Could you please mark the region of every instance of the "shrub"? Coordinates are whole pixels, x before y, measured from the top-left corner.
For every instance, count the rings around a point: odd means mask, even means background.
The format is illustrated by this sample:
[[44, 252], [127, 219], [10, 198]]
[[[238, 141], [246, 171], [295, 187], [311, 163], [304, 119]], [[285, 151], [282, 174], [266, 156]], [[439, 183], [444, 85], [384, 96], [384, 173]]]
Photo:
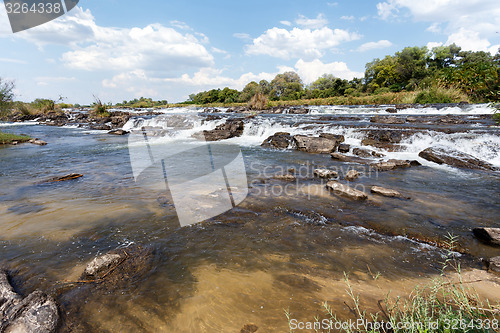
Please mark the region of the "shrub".
[[500, 124], [500, 103], [494, 103], [496, 104], [491, 104], [492, 107], [496, 109], [493, 115], [493, 119], [495, 120], [497, 124]]
[[419, 91], [413, 103], [423, 104], [436, 103], [456, 103], [464, 101], [470, 101], [467, 95], [458, 89], [452, 87], [448, 88], [440, 86], [432, 86], [432, 87]]
[[258, 93], [253, 96], [248, 104], [248, 106], [250, 109], [257, 110], [264, 110], [268, 105], [268, 101], [267, 97], [263, 94], [262, 93]]
[[375, 95], [377, 95], [391, 92], [391, 89], [387, 87], [380, 87], [382, 88], [377, 88], [374, 92]]
[[107, 111], [108, 107], [107, 105], [102, 103], [102, 101], [98, 98], [94, 96], [94, 101], [95, 99], [91, 113], [92, 116], [101, 117], [109, 117], [110, 115], [111, 114]]

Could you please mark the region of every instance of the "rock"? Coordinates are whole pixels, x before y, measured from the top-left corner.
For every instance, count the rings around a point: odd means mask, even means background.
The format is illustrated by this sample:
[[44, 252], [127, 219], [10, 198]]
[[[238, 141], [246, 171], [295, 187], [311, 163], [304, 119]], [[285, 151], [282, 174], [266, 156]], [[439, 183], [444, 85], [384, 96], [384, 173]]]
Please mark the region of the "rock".
[[240, 331], [240, 333], [253, 333], [257, 332], [258, 328], [256, 325], [252, 324], [246, 324]]
[[370, 122], [376, 123], [389, 124], [403, 124], [405, 123], [405, 119], [403, 118], [399, 118], [395, 116], [378, 116], [378, 115], [371, 118]]
[[95, 130], [110, 131], [112, 129], [111, 126], [103, 124], [90, 124], [89, 127], [90, 129]]
[[285, 175], [276, 175], [272, 178], [279, 180], [286, 181], [295, 181], [296, 179], [295, 175], [287, 174]]
[[386, 155], [379, 153], [378, 153], [374, 151], [362, 148], [354, 148], [353, 150], [353, 154], [362, 157], [382, 157]]
[[370, 165], [370, 167], [378, 171], [386, 171], [393, 170], [399, 168], [406, 168], [411, 167], [411, 165], [410, 161], [404, 160], [398, 160], [392, 159], [385, 162], [374, 163]]
[[456, 167], [461, 168], [484, 170], [490, 170], [494, 171], [499, 169], [489, 163], [485, 161], [478, 159], [471, 155], [455, 150], [447, 148], [441, 147], [431, 147], [426, 149], [419, 153], [420, 157], [438, 164], [445, 164]]
[[479, 228], [474, 228], [473, 231], [474, 235], [480, 240], [488, 244], [500, 246], [500, 228], [485, 228], [481, 227]]
[[488, 259], [488, 269], [494, 272], [500, 273], [500, 256], [499, 256], [497, 257], [496, 257]]
[[348, 153], [350, 150], [350, 146], [349, 144], [345, 144], [343, 143], [339, 145], [338, 150], [341, 153]]
[[44, 333], [48, 333], [55, 332], [58, 324], [59, 319], [58, 308], [53, 298], [39, 291], [35, 291], [23, 299], [21, 296], [15, 293], [8, 281], [7, 272], [4, 270], [0, 270], [0, 332]]
[[316, 169], [314, 170], [314, 174], [316, 177], [323, 178], [338, 178], [338, 172], [332, 170], [326, 169]]
[[321, 133], [319, 136], [319, 137], [328, 139], [337, 141], [339, 145], [345, 141], [345, 137], [342, 135], [333, 134], [329, 133]]
[[33, 139], [28, 142], [36, 145], [43, 146], [47, 145], [47, 142], [44, 141], [37, 138], [35, 139]]
[[389, 197], [403, 198], [404, 196], [399, 192], [395, 190], [391, 189], [384, 188], [379, 186], [374, 186], [371, 188], [371, 192], [374, 193], [384, 196]]
[[218, 126], [213, 130], [206, 130], [202, 132], [194, 134], [193, 137], [200, 139], [204, 139], [207, 141], [218, 141], [240, 136], [243, 134], [244, 126], [244, 122], [240, 119], [228, 119], [225, 123]]
[[102, 255], [93, 259], [90, 263], [88, 263], [81, 277], [81, 280], [98, 280], [104, 277], [105, 274], [111, 270], [114, 266], [118, 265], [121, 261], [125, 259], [125, 257], [123, 254], [113, 253], [107, 253], [109, 254]]
[[330, 154], [332, 158], [333, 159], [338, 160], [344, 162], [349, 162], [363, 164], [368, 164], [373, 161], [353, 156], [348, 156], [338, 153], [332, 153]]
[[119, 136], [129, 134], [129, 132], [121, 129], [115, 129], [117, 130], [112, 130], [108, 132], [108, 134], [117, 135], [121, 135]]
[[395, 108], [389, 108], [385, 110], [387, 111], [385, 112], [392, 113], [397, 113], [397, 109]]
[[345, 176], [345, 179], [348, 181], [353, 181], [360, 177], [360, 173], [358, 171], [354, 170], [349, 170]]
[[260, 145], [264, 147], [268, 147], [280, 149], [286, 149], [288, 148], [294, 143], [293, 138], [290, 134], [291, 133], [283, 132], [278, 132], [270, 136]]
[[336, 181], [331, 181], [326, 184], [327, 188], [340, 195], [345, 196], [354, 200], [362, 200], [367, 199], [367, 195], [365, 193], [358, 190], [352, 188], [346, 185], [340, 183]]
[[361, 141], [362, 145], [369, 145], [381, 148], [389, 148], [393, 145], [399, 143], [403, 138], [403, 133], [398, 130], [369, 130], [367, 136]]
[[309, 110], [305, 108], [299, 107], [295, 107], [297, 108], [289, 108], [287, 111], [288, 114], [308, 114], [309, 112]]
[[310, 153], [330, 153], [335, 151], [340, 143], [340, 142], [335, 139], [328, 138], [322, 137], [310, 137], [303, 135], [295, 135], [293, 138], [297, 146], [297, 149], [303, 151]]
[[81, 174], [72, 173], [64, 176], [61, 176], [53, 177], [42, 182], [40, 183], [44, 183], [59, 182], [64, 181], [71, 180], [83, 177], [83, 175]]

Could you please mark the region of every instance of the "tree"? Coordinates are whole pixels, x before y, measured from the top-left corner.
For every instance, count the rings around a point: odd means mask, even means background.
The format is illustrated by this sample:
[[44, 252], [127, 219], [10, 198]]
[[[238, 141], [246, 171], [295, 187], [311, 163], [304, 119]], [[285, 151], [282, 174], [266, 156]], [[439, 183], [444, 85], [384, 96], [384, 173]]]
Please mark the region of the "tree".
[[396, 53], [396, 60], [395, 71], [397, 74], [397, 82], [396, 83], [409, 90], [415, 89], [420, 81], [428, 75], [427, 66], [427, 61], [428, 49], [425, 47], [406, 47], [401, 51]]
[[336, 77], [332, 74], [323, 74], [322, 76], [312, 83], [309, 88], [308, 97], [317, 98], [324, 98], [336, 96], [340, 96], [344, 95], [346, 89], [349, 88], [349, 81], [341, 79]]
[[252, 81], [245, 86], [241, 92], [238, 98], [240, 102], [249, 102], [253, 96], [260, 92], [260, 87], [258, 83], [254, 81]]
[[271, 81], [270, 85], [271, 89], [270, 94], [270, 98], [273, 100], [293, 100], [301, 98], [301, 93], [303, 90], [303, 85], [302, 81], [300, 77], [297, 73], [291, 71], [276, 75], [276, 77]]
[[15, 87], [15, 85], [13, 81], [3, 80], [0, 76], [0, 113], [2, 113], [7, 112], [10, 108], [12, 104], [14, 96], [14, 92], [13, 91]]

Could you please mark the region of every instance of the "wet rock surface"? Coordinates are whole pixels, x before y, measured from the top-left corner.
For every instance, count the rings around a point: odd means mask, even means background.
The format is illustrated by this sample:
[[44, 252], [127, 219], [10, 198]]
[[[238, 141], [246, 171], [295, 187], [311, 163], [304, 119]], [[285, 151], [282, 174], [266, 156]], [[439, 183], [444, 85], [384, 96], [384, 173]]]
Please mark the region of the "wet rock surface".
[[326, 169], [316, 169], [314, 170], [314, 174], [316, 177], [323, 178], [337, 178], [339, 175], [337, 171]]
[[296, 144], [298, 150], [310, 153], [318, 153], [325, 154], [334, 152], [338, 147], [344, 140], [343, 136], [330, 135], [326, 134], [322, 134], [322, 136], [316, 137], [311, 137], [304, 135], [295, 135], [293, 138]]
[[346, 180], [351, 182], [357, 180], [355, 179], [359, 178], [360, 174], [358, 171], [354, 170], [349, 170], [345, 176], [345, 178]]
[[466, 153], [455, 150], [449, 148], [441, 147], [431, 147], [426, 149], [419, 153], [420, 157], [435, 163], [440, 164], [445, 164], [456, 167], [461, 168], [495, 171], [499, 169], [489, 163], [476, 158], [473, 156]]
[[285, 149], [289, 148], [293, 143], [294, 145], [293, 137], [287, 132], [277, 132], [271, 136], [266, 139], [261, 145], [261, 146], [271, 148], [281, 149]]
[[329, 181], [326, 186], [327, 188], [335, 193], [348, 198], [355, 200], [362, 200], [367, 199], [367, 195], [365, 193], [358, 190], [352, 188], [347, 185], [342, 184], [336, 181]]
[[378, 186], [374, 186], [371, 188], [371, 192], [377, 194], [387, 197], [404, 198], [405, 198], [400, 192], [395, 190], [382, 187]]
[[481, 227], [477, 228], [474, 228], [473, 231], [474, 234], [478, 239], [487, 244], [492, 245], [500, 246], [500, 228], [488, 228]]
[[488, 259], [487, 264], [488, 262], [488, 269], [493, 272], [498, 273], [500, 273], [500, 256], [496, 257]]
[[244, 126], [244, 122], [240, 119], [228, 119], [225, 123], [218, 126], [213, 130], [206, 130], [200, 133], [197, 133], [192, 136], [198, 139], [203, 139], [207, 141], [218, 141], [240, 136], [243, 134]]
[[59, 317], [58, 308], [54, 299], [40, 291], [35, 291], [24, 298], [15, 292], [8, 280], [8, 276], [6, 270], [0, 269], [0, 332], [46, 333], [55, 332], [59, 321]]

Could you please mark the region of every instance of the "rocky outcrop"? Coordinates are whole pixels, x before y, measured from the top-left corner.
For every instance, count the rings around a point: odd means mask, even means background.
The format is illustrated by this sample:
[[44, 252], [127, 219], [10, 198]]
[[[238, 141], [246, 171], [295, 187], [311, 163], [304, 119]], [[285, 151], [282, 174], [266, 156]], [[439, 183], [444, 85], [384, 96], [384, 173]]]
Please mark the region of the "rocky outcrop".
[[489, 270], [498, 273], [500, 273], [500, 256], [492, 258], [491, 258], [487, 260]]
[[438, 164], [446, 164], [454, 167], [471, 169], [495, 171], [499, 169], [489, 163], [482, 160], [478, 159], [471, 155], [455, 150], [449, 148], [441, 147], [431, 147], [426, 149], [419, 153], [419, 156], [425, 159]]
[[354, 170], [349, 170], [345, 176], [345, 178], [347, 181], [351, 181], [351, 182], [359, 178], [360, 174], [358, 171]]
[[283, 132], [277, 132], [271, 136], [266, 139], [261, 145], [263, 147], [273, 148], [280, 149], [286, 149], [290, 147], [290, 146], [294, 144], [293, 137], [289, 134], [291, 133]]
[[383, 162], [376, 163], [370, 164], [370, 167], [377, 171], [386, 171], [393, 170], [399, 168], [407, 168], [411, 167], [411, 162], [407, 160], [400, 160], [390, 159], [390, 160]]
[[338, 176], [339, 176], [337, 171], [335, 171], [327, 169], [315, 169], [314, 172], [314, 174], [316, 177], [329, 179], [330, 178], [338, 178]]
[[47, 142], [44, 141], [37, 138], [29, 140], [29, 143], [35, 144], [36, 145], [43, 146], [47, 145]]
[[375, 157], [380, 157], [378, 158], [385, 156], [384, 154], [380, 153], [370, 150], [362, 148], [354, 148], [352, 153], [355, 155], [366, 158]]
[[378, 186], [374, 186], [371, 188], [371, 192], [377, 194], [387, 197], [404, 198], [410, 199], [408, 197], [404, 197], [401, 193], [397, 191], [392, 189], [388, 189], [383, 187]]
[[[378, 115], [371, 118], [370, 122], [374, 123], [389, 124], [403, 124], [405, 123], [405, 119], [394, 116], [378, 116]], [[395, 109], [393, 110], [396, 112], [397, 112]]]
[[366, 137], [361, 141], [362, 145], [370, 145], [375, 147], [388, 149], [390, 150], [394, 150], [394, 145], [400, 143], [404, 136], [402, 131], [398, 130], [368, 130]]
[[347, 197], [354, 200], [362, 200], [367, 199], [367, 195], [365, 193], [358, 190], [352, 188], [346, 185], [340, 183], [336, 181], [331, 181], [327, 183], [326, 187], [330, 190], [339, 195]]
[[35, 291], [29, 295], [24, 299], [14, 291], [8, 280], [7, 272], [0, 268], [0, 332], [46, 333], [55, 332], [58, 324], [59, 319], [58, 308], [53, 298], [39, 291]]
[[350, 150], [350, 146], [349, 144], [345, 144], [343, 143], [339, 145], [338, 150], [341, 153], [348, 153]]
[[321, 134], [324, 136], [316, 137], [310, 137], [303, 135], [295, 135], [293, 138], [296, 144], [298, 150], [303, 151], [310, 153], [331, 153], [335, 151], [339, 145], [343, 140], [343, 136], [337, 136], [333, 135], [329, 136], [328, 134]]
[[474, 234], [478, 239], [487, 244], [492, 245], [500, 246], [500, 228], [486, 228], [481, 227], [477, 228], [474, 228], [473, 231]]
[[338, 153], [332, 153], [330, 154], [332, 158], [332, 159], [337, 160], [343, 162], [347, 162], [363, 164], [368, 164], [372, 162], [372, 160], [360, 158], [360, 157], [353, 156], [349, 156]]
[[202, 132], [194, 134], [193, 137], [199, 139], [203, 139], [207, 141], [218, 141], [240, 136], [243, 134], [244, 126], [244, 122], [240, 119], [228, 119], [225, 123], [218, 126], [213, 130], [206, 130]]

